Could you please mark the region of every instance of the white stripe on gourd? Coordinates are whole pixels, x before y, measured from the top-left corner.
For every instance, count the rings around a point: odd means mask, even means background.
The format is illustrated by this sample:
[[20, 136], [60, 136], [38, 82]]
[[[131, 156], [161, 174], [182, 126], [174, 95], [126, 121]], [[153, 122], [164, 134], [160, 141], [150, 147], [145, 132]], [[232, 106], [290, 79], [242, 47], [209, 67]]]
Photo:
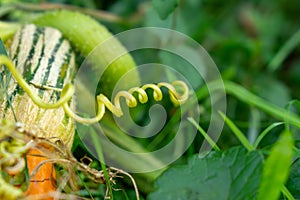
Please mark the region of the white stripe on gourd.
[[[55, 102], [59, 99], [60, 93], [54, 90], [45, 89], [48, 87], [55, 87], [61, 90], [66, 83], [71, 82], [72, 74], [75, 68], [75, 56], [68, 41], [64, 39], [62, 35], [58, 30], [51, 28], [41, 28], [34, 25], [25, 25], [14, 36], [10, 50], [10, 56], [17, 69], [23, 76], [26, 81], [31, 84], [31, 89], [41, 96], [42, 100], [49, 103]], [[48, 138], [61, 138], [63, 142], [70, 146], [73, 142], [74, 126], [73, 120], [66, 115], [62, 107], [55, 109], [45, 109], [41, 108], [32, 102], [31, 99], [21, 88], [12, 77], [9, 82], [8, 95], [11, 99], [12, 104], [10, 106], [5, 96], [3, 103], [1, 101], [1, 109], [2, 117], [10, 119], [14, 119], [12, 107], [16, 115], [17, 120], [25, 124], [25, 129], [31, 130], [32, 126], [39, 127], [40, 132], [36, 136]]]

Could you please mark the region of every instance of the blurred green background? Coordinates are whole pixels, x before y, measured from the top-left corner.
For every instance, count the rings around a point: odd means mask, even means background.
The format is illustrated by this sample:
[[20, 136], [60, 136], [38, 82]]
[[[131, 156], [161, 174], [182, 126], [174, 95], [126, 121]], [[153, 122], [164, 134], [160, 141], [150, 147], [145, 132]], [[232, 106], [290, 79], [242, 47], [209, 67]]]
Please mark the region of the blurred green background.
[[[223, 1], [219, 0], [194, 0], [166, 1], [120, 0], [100, 1], [92, 0], [54, 0], [50, 1], [32, 0], [21, 1], [15, 0], [1, 0], [0, 20], [16, 21], [25, 21], [30, 19], [40, 12], [49, 9], [48, 3], [61, 4], [68, 6], [77, 6], [83, 9], [72, 8], [91, 14], [108, 27], [112, 33], [118, 33], [132, 28], [149, 26], [164, 27], [177, 30], [189, 36], [201, 44], [208, 52], [220, 70], [224, 80], [231, 80], [240, 84], [259, 96], [276, 105], [283, 107], [287, 106], [290, 100], [300, 98], [300, 66], [299, 48], [300, 38], [300, 2], [295, 0], [279, 0], [275, 1], [261, 0], [246, 1], [240, 0]], [[248, 130], [249, 123], [253, 122], [253, 117], [259, 117], [259, 127], [270, 123], [271, 119], [254, 109], [228, 96], [228, 116], [238, 124]], [[224, 133], [224, 146], [231, 146], [231, 142], [235, 143], [234, 138], [230, 139]], [[166, 4], [171, 4], [170, 10]]]
[[[149, 1], [143, 0], [53, 0], [46, 1], [32, 0], [21, 1], [15, 0], [0, 0], [0, 19], [4, 21], [25, 21], [29, 20], [41, 12], [49, 9], [49, 2], [56, 8], [66, 8], [78, 10], [90, 14], [107, 26], [110, 31], [115, 34], [132, 28], [149, 26], [170, 28], [184, 33], [198, 42], [205, 48], [215, 62], [225, 81], [232, 81], [244, 87], [249, 91], [264, 99], [269, 103], [287, 109], [292, 99], [300, 99], [300, 1], [296, 0], [254, 0], [250, 1], [242, 0], [172, 0], [168, 1], [158, 0]], [[250, 142], [254, 141], [255, 137], [265, 128], [276, 121], [273, 117], [257, 108], [248, 105], [234, 97], [228, 95], [227, 104], [227, 116], [243, 131]], [[218, 144], [222, 149], [227, 149], [240, 143], [229, 129], [225, 126]], [[285, 127], [273, 129], [263, 140], [258, 148], [266, 148], [277, 140], [279, 134]], [[199, 134], [181, 162], [185, 162], [188, 157], [198, 152], [203, 137]], [[210, 109], [207, 100], [202, 100], [198, 103], [203, 107], [202, 116]], [[204, 128], [208, 127], [209, 120], [204, 117], [199, 123]], [[299, 139], [299, 130], [295, 129], [294, 134], [297, 143]], [[159, 63], [159, 57], [149, 58]], [[296, 114], [298, 109], [291, 108]]]

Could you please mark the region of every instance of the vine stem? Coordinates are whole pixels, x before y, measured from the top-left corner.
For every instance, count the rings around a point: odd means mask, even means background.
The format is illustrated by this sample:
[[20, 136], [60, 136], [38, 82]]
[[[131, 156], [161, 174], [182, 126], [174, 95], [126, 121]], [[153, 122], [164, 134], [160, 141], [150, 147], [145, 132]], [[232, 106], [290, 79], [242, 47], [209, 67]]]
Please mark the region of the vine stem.
[[25, 91], [35, 104], [42, 108], [51, 109], [61, 107], [62, 105], [67, 103], [73, 96], [75, 92], [75, 90], [74, 86], [70, 84], [66, 84], [62, 91], [60, 99], [54, 103], [47, 103], [42, 100], [35, 92], [33, 92], [28, 83], [25, 81], [12, 62], [7, 56], [1, 55], [0, 56], [0, 66], [5, 65], [9, 70], [14, 78], [23, 89]]
[[[71, 117], [80, 123], [89, 124], [95, 123], [101, 120], [105, 113], [105, 108], [109, 109], [112, 113], [118, 117], [122, 116], [123, 114], [120, 104], [120, 99], [121, 97], [125, 98], [127, 103], [128, 107], [137, 107], [137, 101], [133, 95], [134, 92], [138, 93], [138, 99], [141, 103], [145, 103], [149, 100], [145, 90], [149, 88], [153, 89], [153, 96], [156, 101], [160, 101], [162, 99], [163, 95], [161, 91], [161, 87], [167, 87], [171, 100], [175, 106], [179, 105], [185, 102], [188, 98], [189, 94], [189, 90], [187, 85], [182, 81], [175, 81], [171, 84], [163, 82], [156, 84], [146, 84], [140, 88], [136, 87], [132, 88], [128, 91], [121, 91], [117, 93], [114, 100], [114, 104], [110, 102], [108, 98], [102, 94], [97, 96], [98, 110], [96, 116], [92, 118], [84, 118], [79, 116], [75, 113], [71, 109], [68, 104], [75, 92], [75, 87], [70, 83], [66, 84], [62, 90], [60, 99], [54, 103], [46, 103], [30, 88], [29, 84], [25, 81], [12, 62], [7, 56], [1, 55], [0, 58], [0, 66], [5, 65], [9, 70], [14, 78], [32, 100], [35, 104], [42, 108], [50, 109], [57, 108], [63, 106], [65, 112]], [[176, 91], [175, 86], [180, 86], [183, 92], [182, 95]]]
[[101, 21], [105, 21], [113, 23], [119, 23], [121, 24], [126, 22], [126, 20], [121, 17], [120, 16], [109, 13], [109, 12], [85, 8], [81, 8], [76, 6], [54, 3], [42, 3], [38, 4], [28, 3], [23, 3], [17, 2], [19, 3], [14, 3], [10, 6], [13, 8], [25, 11], [40, 11], [55, 10], [64, 9], [68, 10], [77, 11], [87, 14], [101, 20]]

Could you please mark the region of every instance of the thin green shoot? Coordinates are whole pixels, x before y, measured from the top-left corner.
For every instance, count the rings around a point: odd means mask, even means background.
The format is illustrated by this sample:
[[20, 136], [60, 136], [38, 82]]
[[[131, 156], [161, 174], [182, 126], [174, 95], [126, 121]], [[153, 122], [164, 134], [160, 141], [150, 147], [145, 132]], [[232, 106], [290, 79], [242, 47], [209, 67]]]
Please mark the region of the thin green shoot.
[[216, 151], [221, 151], [221, 150], [218, 146], [213, 140], [203, 129], [193, 118], [189, 117], [188, 120], [189, 121], [194, 125], [207, 141], [214, 149]]
[[279, 69], [279, 68], [282, 64], [282, 63], [293, 50], [294, 49], [299, 45], [300, 41], [300, 28], [283, 46], [273, 58], [269, 64], [267, 68], [271, 71], [275, 71], [275, 70]]
[[99, 138], [97, 137], [97, 133], [91, 127], [91, 135], [94, 145], [96, 152], [97, 153], [100, 164], [103, 171], [106, 183], [106, 185], [109, 190], [111, 200], [113, 200], [113, 197], [112, 188], [109, 176], [108, 171], [106, 167], [103, 153], [102, 148], [99, 142], [97, 142]]
[[79, 178], [83, 186], [87, 192], [91, 199], [92, 200], [94, 200], [93, 196], [90, 191], [88, 187], [82, 178], [78, 173], [77, 171], [77, 173]]
[[278, 122], [274, 123], [267, 127], [258, 137], [253, 145], [253, 147], [256, 149], [257, 148], [259, 144], [262, 140], [271, 130], [280, 125], [284, 124], [284, 122]]
[[126, 200], [129, 200], [129, 198], [125, 190], [123, 189], [121, 190], [124, 195]]
[[295, 200], [295, 199], [288, 189], [287, 190], [286, 186], [283, 185], [283, 186], [281, 190], [282, 194], [289, 200]]
[[250, 144], [250, 143], [245, 136], [235, 124], [222, 112], [219, 112], [219, 113], [223, 119], [224, 119], [226, 123], [235, 135], [243, 145], [248, 151], [252, 151], [256, 149]]

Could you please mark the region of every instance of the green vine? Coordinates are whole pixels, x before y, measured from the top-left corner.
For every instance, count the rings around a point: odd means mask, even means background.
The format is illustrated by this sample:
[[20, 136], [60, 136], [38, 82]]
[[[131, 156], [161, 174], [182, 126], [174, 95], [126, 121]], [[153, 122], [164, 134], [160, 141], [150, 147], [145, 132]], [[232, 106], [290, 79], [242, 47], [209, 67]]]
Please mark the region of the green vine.
[[[129, 107], [137, 107], [137, 101], [133, 95], [134, 92], [138, 93], [138, 98], [141, 103], [145, 103], [149, 100], [145, 90], [149, 88], [153, 89], [153, 95], [155, 100], [158, 101], [162, 100], [163, 95], [160, 88], [165, 87], [168, 89], [170, 96], [171, 101], [176, 105], [183, 103], [187, 100], [188, 96], [188, 88], [186, 84], [182, 81], [176, 81], [171, 84], [164, 82], [160, 83], [156, 85], [152, 84], [147, 84], [141, 87], [142, 88], [136, 87], [132, 88], [128, 91], [122, 91], [118, 92], [114, 100], [114, 104], [113, 105], [105, 95], [101, 94], [97, 96], [98, 110], [97, 115], [92, 118], [84, 118], [79, 116], [71, 110], [68, 104], [74, 94], [75, 90], [74, 86], [70, 83], [66, 84], [61, 91], [61, 98], [57, 102], [53, 103], [47, 103], [42, 100], [38, 96], [30, 87], [30, 86], [17, 71], [16, 68], [12, 62], [7, 56], [1, 55], [0, 58], [0, 66], [3, 65], [7, 66], [12, 75], [18, 83], [28, 95], [36, 105], [42, 108], [49, 109], [57, 108], [63, 106], [64, 110], [69, 116], [73, 118], [77, 121], [81, 123], [90, 124], [95, 123], [101, 120], [105, 112], [105, 108], [109, 109], [113, 114], [119, 117], [123, 115], [120, 104], [120, 98], [124, 97]], [[179, 94], [174, 86], [180, 86], [184, 94]]]

